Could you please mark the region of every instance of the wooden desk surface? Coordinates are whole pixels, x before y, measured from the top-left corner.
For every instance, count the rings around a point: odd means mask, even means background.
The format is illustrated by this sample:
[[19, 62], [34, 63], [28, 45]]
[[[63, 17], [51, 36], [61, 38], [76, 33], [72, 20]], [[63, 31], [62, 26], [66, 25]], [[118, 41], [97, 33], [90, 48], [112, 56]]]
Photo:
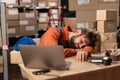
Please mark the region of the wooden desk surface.
[[[102, 64], [97, 64], [86, 62], [81, 62], [77, 61], [75, 57], [70, 57], [72, 58], [67, 58], [66, 61], [71, 61], [72, 63], [70, 67], [70, 70], [62, 71], [52, 70], [48, 73], [47, 73], [44, 75], [33, 75], [32, 72], [35, 71], [40, 70], [38, 69], [32, 69], [24, 68], [26, 67], [22, 64], [19, 64], [19, 65], [24, 71], [25, 72], [26, 72], [29, 78], [29, 80], [64, 80], [62, 79], [67, 80], [71, 80], [69, 79], [74, 80], [120, 80], [120, 61], [114, 61], [110, 66], [106, 66]], [[115, 77], [112, 77], [113, 76]]]

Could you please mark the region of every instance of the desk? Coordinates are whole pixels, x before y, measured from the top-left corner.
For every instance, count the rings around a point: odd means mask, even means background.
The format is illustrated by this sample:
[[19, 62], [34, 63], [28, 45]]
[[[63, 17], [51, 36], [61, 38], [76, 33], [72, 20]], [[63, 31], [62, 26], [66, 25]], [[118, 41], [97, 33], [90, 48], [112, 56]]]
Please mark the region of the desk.
[[44, 75], [33, 75], [32, 72], [35, 71], [40, 70], [38, 69], [30, 69], [26, 68], [23, 64], [19, 64], [20, 68], [27, 74], [28, 78], [28, 80], [120, 80], [120, 61], [114, 61], [110, 66], [106, 66], [102, 64], [97, 64], [86, 62], [81, 62], [77, 61], [75, 57], [70, 57], [72, 58], [67, 58], [66, 61], [71, 61], [72, 63], [70, 67], [70, 70], [62, 71], [52, 70], [48, 73]]

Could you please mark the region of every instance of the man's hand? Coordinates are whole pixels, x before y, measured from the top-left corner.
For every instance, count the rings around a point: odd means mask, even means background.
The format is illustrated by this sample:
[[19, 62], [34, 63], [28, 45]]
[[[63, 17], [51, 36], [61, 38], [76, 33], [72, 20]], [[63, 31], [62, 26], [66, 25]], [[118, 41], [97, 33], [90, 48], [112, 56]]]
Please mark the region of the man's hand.
[[78, 52], [77, 50], [77, 55], [76, 56], [77, 60], [81, 61], [82, 62], [86, 61], [88, 56], [88, 52], [80, 50]]

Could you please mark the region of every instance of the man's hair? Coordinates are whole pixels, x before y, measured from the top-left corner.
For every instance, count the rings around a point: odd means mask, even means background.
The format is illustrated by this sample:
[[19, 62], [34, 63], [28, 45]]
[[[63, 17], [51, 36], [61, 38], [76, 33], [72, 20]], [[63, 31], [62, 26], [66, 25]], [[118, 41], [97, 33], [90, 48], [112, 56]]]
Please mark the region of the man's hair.
[[72, 36], [69, 43], [69, 47], [72, 48], [76, 48], [74, 42], [75, 39], [80, 36], [85, 35], [85, 37], [89, 39], [90, 41], [89, 45], [88, 46], [96, 47], [95, 46], [95, 45], [97, 41], [97, 34], [96, 33], [85, 28], [81, 28], [80, 31], [81, 29], [81, 34], [79, 35]]

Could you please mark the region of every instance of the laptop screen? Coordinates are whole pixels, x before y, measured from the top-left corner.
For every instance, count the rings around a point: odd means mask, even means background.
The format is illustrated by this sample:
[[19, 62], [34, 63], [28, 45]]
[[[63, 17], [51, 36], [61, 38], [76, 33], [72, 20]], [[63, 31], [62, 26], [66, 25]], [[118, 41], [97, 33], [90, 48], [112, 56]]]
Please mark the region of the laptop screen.
[[45, 46], [29, 45], [19, 45], [21, 56], [22, 56], [25, 67], [29, 68], [40, 69], [65, 69], [66, 67], [64, 54], [64, 50], [63, 46]]

